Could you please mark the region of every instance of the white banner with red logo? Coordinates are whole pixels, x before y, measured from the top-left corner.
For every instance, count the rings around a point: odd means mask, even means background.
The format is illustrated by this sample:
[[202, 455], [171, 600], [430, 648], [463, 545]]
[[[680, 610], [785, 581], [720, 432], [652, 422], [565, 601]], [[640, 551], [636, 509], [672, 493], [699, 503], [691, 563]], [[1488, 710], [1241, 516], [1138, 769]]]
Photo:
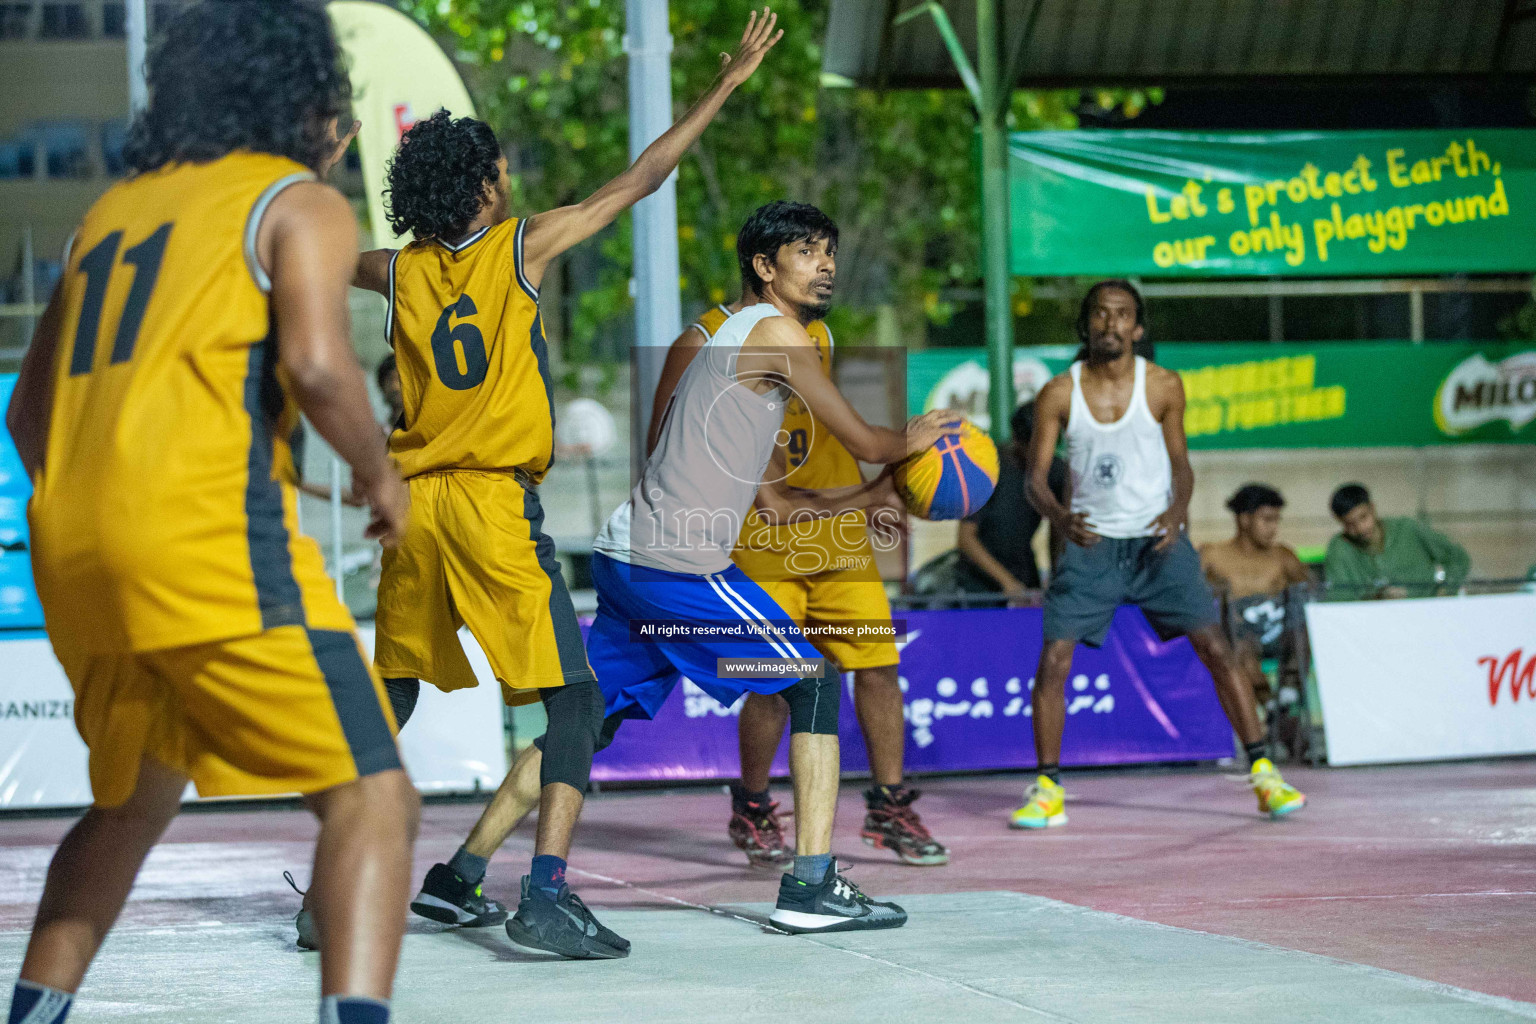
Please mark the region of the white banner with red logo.
[[[37, 633], [27, 638], [0, 642], [0, 656], [7, 669], [0, 681], [0, 809], [87, 806], [92, 799], [87, 767], [87, 752], [73, 721], [74, 694], [48, 640]], [[500, 690], [480, 650], [466, 631], [461, 636], [481, 686], [447, 695], [424, 683], [418, 705], [400, 739], [401, 755], [418, 789], [426, 793], [467, 793], [496, 788], [508, 767]], [[375, 632], [370, 625], [358, 630], [365, 647], [371, 651]]]
[[1311, 604], [1306, 611], [1326, 733], [1329, 764], [1340, 765], [1418, 761], [1536, 753], [1536, 593], [1467, 597]]

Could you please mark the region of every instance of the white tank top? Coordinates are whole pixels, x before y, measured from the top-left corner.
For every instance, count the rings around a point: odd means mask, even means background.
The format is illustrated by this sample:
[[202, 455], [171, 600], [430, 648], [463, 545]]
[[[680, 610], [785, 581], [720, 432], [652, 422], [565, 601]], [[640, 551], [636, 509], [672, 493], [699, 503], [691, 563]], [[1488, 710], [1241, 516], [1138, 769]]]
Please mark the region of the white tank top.
[[1081, 362], [1071, 364], [1072, 395], [1065, 438], [1072, 485], [1071, 512], [1086, 513], [1088, 526], [1099, 535], [1110, 538], [1144, 537], [1152, 534], [1151, 522], [1169, 508], [1172, 492], [1171, 464], [1161, 426], [1154, 418], [1146, 400], [1146, 360], [1136, 356], [1132, 397], [1124, 414], [1114, 423], [1101, 423], [1094, 418], [1082, 393]]
[[762, 319], [784, 315], [771, 304], [759, 303], [729, 317], [702, 348], [682, 376], [670, 400], [656, 444], [628, 500], [615, 511], [594, 541], [594, 549], [620, 561], [680, 573], [703, 575], [721, 572], [731, 564], [731, 555], [774, 448], [784, 418], [785, 390], [782, 384], [761, 395], [737, 379], [736, 360], [750, 332]]

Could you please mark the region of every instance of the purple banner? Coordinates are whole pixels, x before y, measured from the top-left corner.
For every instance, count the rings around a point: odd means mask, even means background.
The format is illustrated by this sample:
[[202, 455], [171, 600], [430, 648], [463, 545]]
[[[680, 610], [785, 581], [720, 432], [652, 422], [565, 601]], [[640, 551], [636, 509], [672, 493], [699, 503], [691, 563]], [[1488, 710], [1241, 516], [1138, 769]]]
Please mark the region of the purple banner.
[[[907, 723], [907, 769], [912, 772], [1023, 768], [1035, 765], [1029, 697], [1043, 641], [1043, 613], [1038, 608], [919, 611], [900, 613], [909, 628], [900, 667]], [[1067, 715], [1062, 761], [1069, 766], [1216, 759], [1234, 755], [1232, 732], [1218, 702], [1212, 680], [1185, 640], [1162, 644], [1135, 608], [1120, 608], [1101, 651], [1078, 646], [1067, 688]], [[596, 757], [592, 776], [600, 781], [733, 778], [740, 772], [736, 720], [740, 703], [727, 710], [684, 678], [653, 722], [626, 722], [611, 747]], [[852, 675], [845, 675], [840, 727], [844, 771], [867, 771], [867, 756], [852, 705]], [[775, 760], [774, 774], [788, 774], [786, 742]]]

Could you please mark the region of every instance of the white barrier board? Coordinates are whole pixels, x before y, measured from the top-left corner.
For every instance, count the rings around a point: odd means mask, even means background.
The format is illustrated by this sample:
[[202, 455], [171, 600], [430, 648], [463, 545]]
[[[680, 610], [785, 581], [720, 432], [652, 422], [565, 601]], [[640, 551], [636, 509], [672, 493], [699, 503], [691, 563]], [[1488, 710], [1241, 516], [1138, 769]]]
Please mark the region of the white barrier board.
[[1536, 753], [1536, 594], [1512, 594], [1408, 600], [1308, 604], [1306, 611], [1326, 733], [1329, 764], [1339, 765], [1421, 761], [1485, 756]]
[[[73, 692], [46, 638], [0, 641], [0, 783], [0, 809], [87, 806], [91, 801], [85, 750], [73, 723]], [[426, 684], [415, 712], [400, 738], [402, 756], [418, 789], [426, 793], [470, 792], [495, 788], [508, 770], [500, 691], [479, 648], [465, 630], [460, 636], [481, 686], [447, 695]], [[371, 653], [375, 632], [370, 625], [358, 630], [365, 646]]]

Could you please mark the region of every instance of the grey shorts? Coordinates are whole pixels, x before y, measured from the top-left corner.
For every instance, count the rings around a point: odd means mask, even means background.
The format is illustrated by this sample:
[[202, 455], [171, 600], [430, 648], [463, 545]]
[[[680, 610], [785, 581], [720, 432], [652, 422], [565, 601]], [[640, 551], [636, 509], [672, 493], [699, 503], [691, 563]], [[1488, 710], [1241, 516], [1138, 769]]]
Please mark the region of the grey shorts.
[[1153, 552], [1158, 538], [1105, 538], [1087, 548], [1068, 542], [1051, 578], [1044, 602], [1044, 640], [1075, 640], [1096, 648], [1103, 644], [1116, 608], [1124, 603], [1138, 606], [1159, 636], [1166, 641], [1220, 622], [1213, 595], [1204, 577], [1198, 556], [1186, 535], [1181, 535], [1166, 552]]

